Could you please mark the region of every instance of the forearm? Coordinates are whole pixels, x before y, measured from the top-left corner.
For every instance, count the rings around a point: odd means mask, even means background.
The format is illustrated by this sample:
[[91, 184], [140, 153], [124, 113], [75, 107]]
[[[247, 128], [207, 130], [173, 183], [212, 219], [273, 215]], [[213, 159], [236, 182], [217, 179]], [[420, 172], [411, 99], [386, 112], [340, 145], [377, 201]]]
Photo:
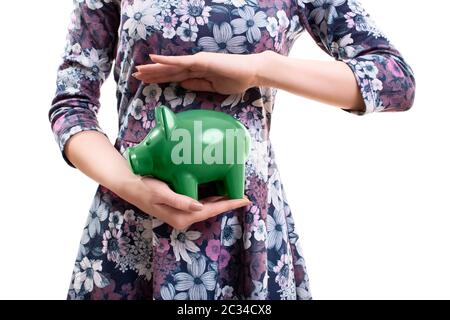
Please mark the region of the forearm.
[[322, 61], [306, 60], [289, 57], [278, 54], [272, 51], [266, 51], [261, 56], [258, 63], [256, 81], [258, 86], [264, 86], [278, 88], [301, 96], [345, 109], [360, 110], [364, 109], [364, 102], [354, 75], [350, 68], [344, 62], [338, 61]]
[[97, 131], [89, 130], [80, 132], [72, 136], [68, 141], [65, 147], [65, 153], [67, 157], [73, 164], [77, 168], [89, 177], [98, 183], [106, 187], [117, 194], [121, 194], [127, 183], [139, 178], [133, 174], [129, 168], [126, 160], [114, 147], [105, 135]]

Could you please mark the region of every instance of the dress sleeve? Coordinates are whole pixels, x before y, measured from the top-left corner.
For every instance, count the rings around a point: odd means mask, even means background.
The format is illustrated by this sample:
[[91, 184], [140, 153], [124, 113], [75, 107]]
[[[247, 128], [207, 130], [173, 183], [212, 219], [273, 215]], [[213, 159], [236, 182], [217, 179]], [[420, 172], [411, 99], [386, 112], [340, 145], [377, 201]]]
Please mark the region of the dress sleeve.
[[344, 62], [350, 67], [354, 74], [366, 105], [364, 111], [343, 110], [358, 115], [364, 115], [372, 112], [391, 111], [407, 111], [413, 104], [415, 93], [415, 81], [412, 69], [405, 61], [402, 56], [389, 41], [384, 33], [379, 29], [358, 0], [297, 0], [299, 7], [299, 17], [302, 24], [322, 50], [337, 60]]
[[85, 130], [96, 130], [106, 135], [99, 126], [97, 119], [97, 114], [99, 107], [100, 89], [103, 83], [109, 75], [112, 67], [112, 62], [117, 49], [117, 35], [120, 22], [120, 0], [73, 0], [73, 8], [71, 14], [71, 20], [68, 28], [65, 47], [61, 56], [62, 60], [57, 69], [56, 84], [56, 93], [52, 101], [48, 115], [52, 130], [64, 159], [70, 166], [74, 167], [64, 153], [65, 144], [72, 135]]

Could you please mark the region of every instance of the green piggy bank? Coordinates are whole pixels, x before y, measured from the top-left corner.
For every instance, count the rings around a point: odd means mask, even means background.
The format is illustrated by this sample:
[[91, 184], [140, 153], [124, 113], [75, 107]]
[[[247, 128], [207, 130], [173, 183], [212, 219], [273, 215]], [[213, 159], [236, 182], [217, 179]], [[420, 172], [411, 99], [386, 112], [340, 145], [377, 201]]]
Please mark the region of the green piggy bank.
[[134, 174], [142, 176], [152, 176], [169, 184], [175, 192], [186, 195], [198, 201], [198, 186], [205, 183], [216, 182], [218, 193], [233, 199], [243, 198], [245, 183], [245, 162], [249, 155], [251, 138], [245, 126], [233, 117], [222, 112], [207, 110], [190, 110], [175, 114], [165, 106], [155, 108], [156, 125], [138, 145], [128, 148], [125, 156]]

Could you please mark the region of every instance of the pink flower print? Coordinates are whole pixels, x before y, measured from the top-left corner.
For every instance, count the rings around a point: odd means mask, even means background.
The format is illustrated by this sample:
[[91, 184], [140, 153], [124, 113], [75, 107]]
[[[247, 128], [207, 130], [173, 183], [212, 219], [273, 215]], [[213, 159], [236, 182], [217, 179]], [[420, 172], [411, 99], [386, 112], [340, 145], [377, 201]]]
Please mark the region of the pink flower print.
[[397, 63], [392, 59], [388, 59], [387, 63], [386, 68], [391, 74], [392, 75], [396, 77], [404, 77], [404, 74]]
[[220, 240], [215, 240], [213, 239], [208, 241], [208, 244], [206, 248], [206, 253], [209, 258], [213, 261], [217, 261], [219, 256], [220, 252], [221, 245]]
[[220, 235], [221, 229], [221, 222], [217, 221], [217, 217], [213, 217], [198, 223], [196, 225], [196, 230], [200, 231], [201, 233], [202, 234], [200, 238], [195, 241], [198, 245], [202, 244], [204, 240], [210, 240], [215, 239]]
[[157, 247], [157, 252], [162, 253], [167, 253], [169, 251], [170, 247], [168, 239], [164, 238], [160, 239], [159, 238], [159, 243]]
[[258, 41], [255, 45], [255, 52], [262, 52], [270, 49], [274, 47], [274, 43], [268, 31], [266, 31], [262, 30], [262, 35], [260, 41]]
[[261, 276], [266, 270], [267, 257], [265, 253], [263, 252], [258, 252], [253, 256], [247, 256], [248, 260], [247, 263], [250, 267], [250, 271], [251, 279], [258, 281], [260, 280]]
[[259, 0], [259, 7], [262, 8], [271, 8], [273, 5], [274, 4], [272, 0]]
[[180, 20], [183, 22], [187, 22], [191, 25], [199, 24], [197, 25], [204, 25], [208, 23], [208, 19], [210, 15], [211, 7], [205, 5], [205, 0], [182, 0], [177, 9], [175, 9], [175, 13], [181, 16]]
[[127, 222], [125, 222], [124, 227], [124, 231], [125, 235], [131, 238], [133, 238], [136, 234], [138, 230], [138, 226], [136, 220], [131, 220], [131, 219]]
[[117, 262], [121, 255], [125, 255], [127, 250], [126, 249], [126, 242], [122, 235], [122, 230], [118, 231], [117, 229], [113, 229], [112, 232], [108, 229], [103, 235], [103, 242], [102, 240], [103, 247], [102, 252], [107, 254], [107, 259], [111, 261]]
[[104, 288], [102, 288], [95, 286], [92, 295], [93, 300], [119, 300], [121, 299], [121, 295], [117, 293], [113, 292], [115, 291], [115, 281], [111, 280], [110, 284]]
[[134, 289], [131, 283], [127, 283], [123, 285], [122, 285], [121, 289], [122, 293], [126, 298], [128, 300], [134, 300], [135, 298], [136, 293], [136, 289]]
[[147, 111], [143, 111], [142, 114], [142, 118], [143, 128], [147, 130], [156, 126], [156, 120], [155, 122], [154, 114]]
[[280, 258], [280, 259], [277, 263], [277, 265], [273, 267], [273, 271], [277, 274], [275, 280], [280, 286], [282, 288], [287, 288], [290, 284], [292, 280], [293, 276], [293, 270], [291, 270], [292, 263], [291, 262], [289, 258], [290, 257], [285, 254], [283, 254]]
[[252, 127], [254, 123], [254, 122], [258, 120], [257, 111], [255, 107], [253, 106], [246, 106], [239, 114], [239, 118], [243, 124], [247, 126], [248, 127]]
[[271, 1], [275, 7], [279, 10], [283, 9], [283, 7], [285, 4], [286, 0], [274, 0], [273, 2]]
[[346, 19], [347, 27], [350, 28], [350, 29], [355, 27], [355, 23], [356, 24], [354, 19], [356, 15], [356, 13], [352, 12], [348, 12], [348, 13], [344, 15], [345, 19]]
[[176, 34], [174, 26], [177, 24], [178, 18], [175, 14], [172, 14], [168, 12], [165, 12], [161, 15], [157, 15], [157, 20], [162, 27], [163, 33], [163, 37], [168, 39], [172, 39]]
[[252, 205], [250, 209], [250, 213], [251, 213], [253, 218], [252, 225], [254, 226], [258, 226], [260, 218], [260, 208], [259, 210], [258, 206]]
[[229, 253], [226, 249], [222, 249], [220, 250], [219, 261], [219, 269], [223, 269], [227, 267], [229, 262], [231, 258], [230, 254]]

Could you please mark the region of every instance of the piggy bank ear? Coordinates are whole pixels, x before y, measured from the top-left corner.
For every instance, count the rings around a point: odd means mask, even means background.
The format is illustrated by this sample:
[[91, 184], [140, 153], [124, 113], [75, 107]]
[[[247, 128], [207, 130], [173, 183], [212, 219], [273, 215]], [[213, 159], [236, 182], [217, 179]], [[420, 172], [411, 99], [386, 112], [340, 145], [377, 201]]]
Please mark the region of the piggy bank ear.
[[176, 121], [176, 116], [168, 107], [164, 106], [160, 106], [155, 109], [156, 121], [159, 126], [164, 130], [165, 138], [169, 139], [172, 131], [175, 127]]

